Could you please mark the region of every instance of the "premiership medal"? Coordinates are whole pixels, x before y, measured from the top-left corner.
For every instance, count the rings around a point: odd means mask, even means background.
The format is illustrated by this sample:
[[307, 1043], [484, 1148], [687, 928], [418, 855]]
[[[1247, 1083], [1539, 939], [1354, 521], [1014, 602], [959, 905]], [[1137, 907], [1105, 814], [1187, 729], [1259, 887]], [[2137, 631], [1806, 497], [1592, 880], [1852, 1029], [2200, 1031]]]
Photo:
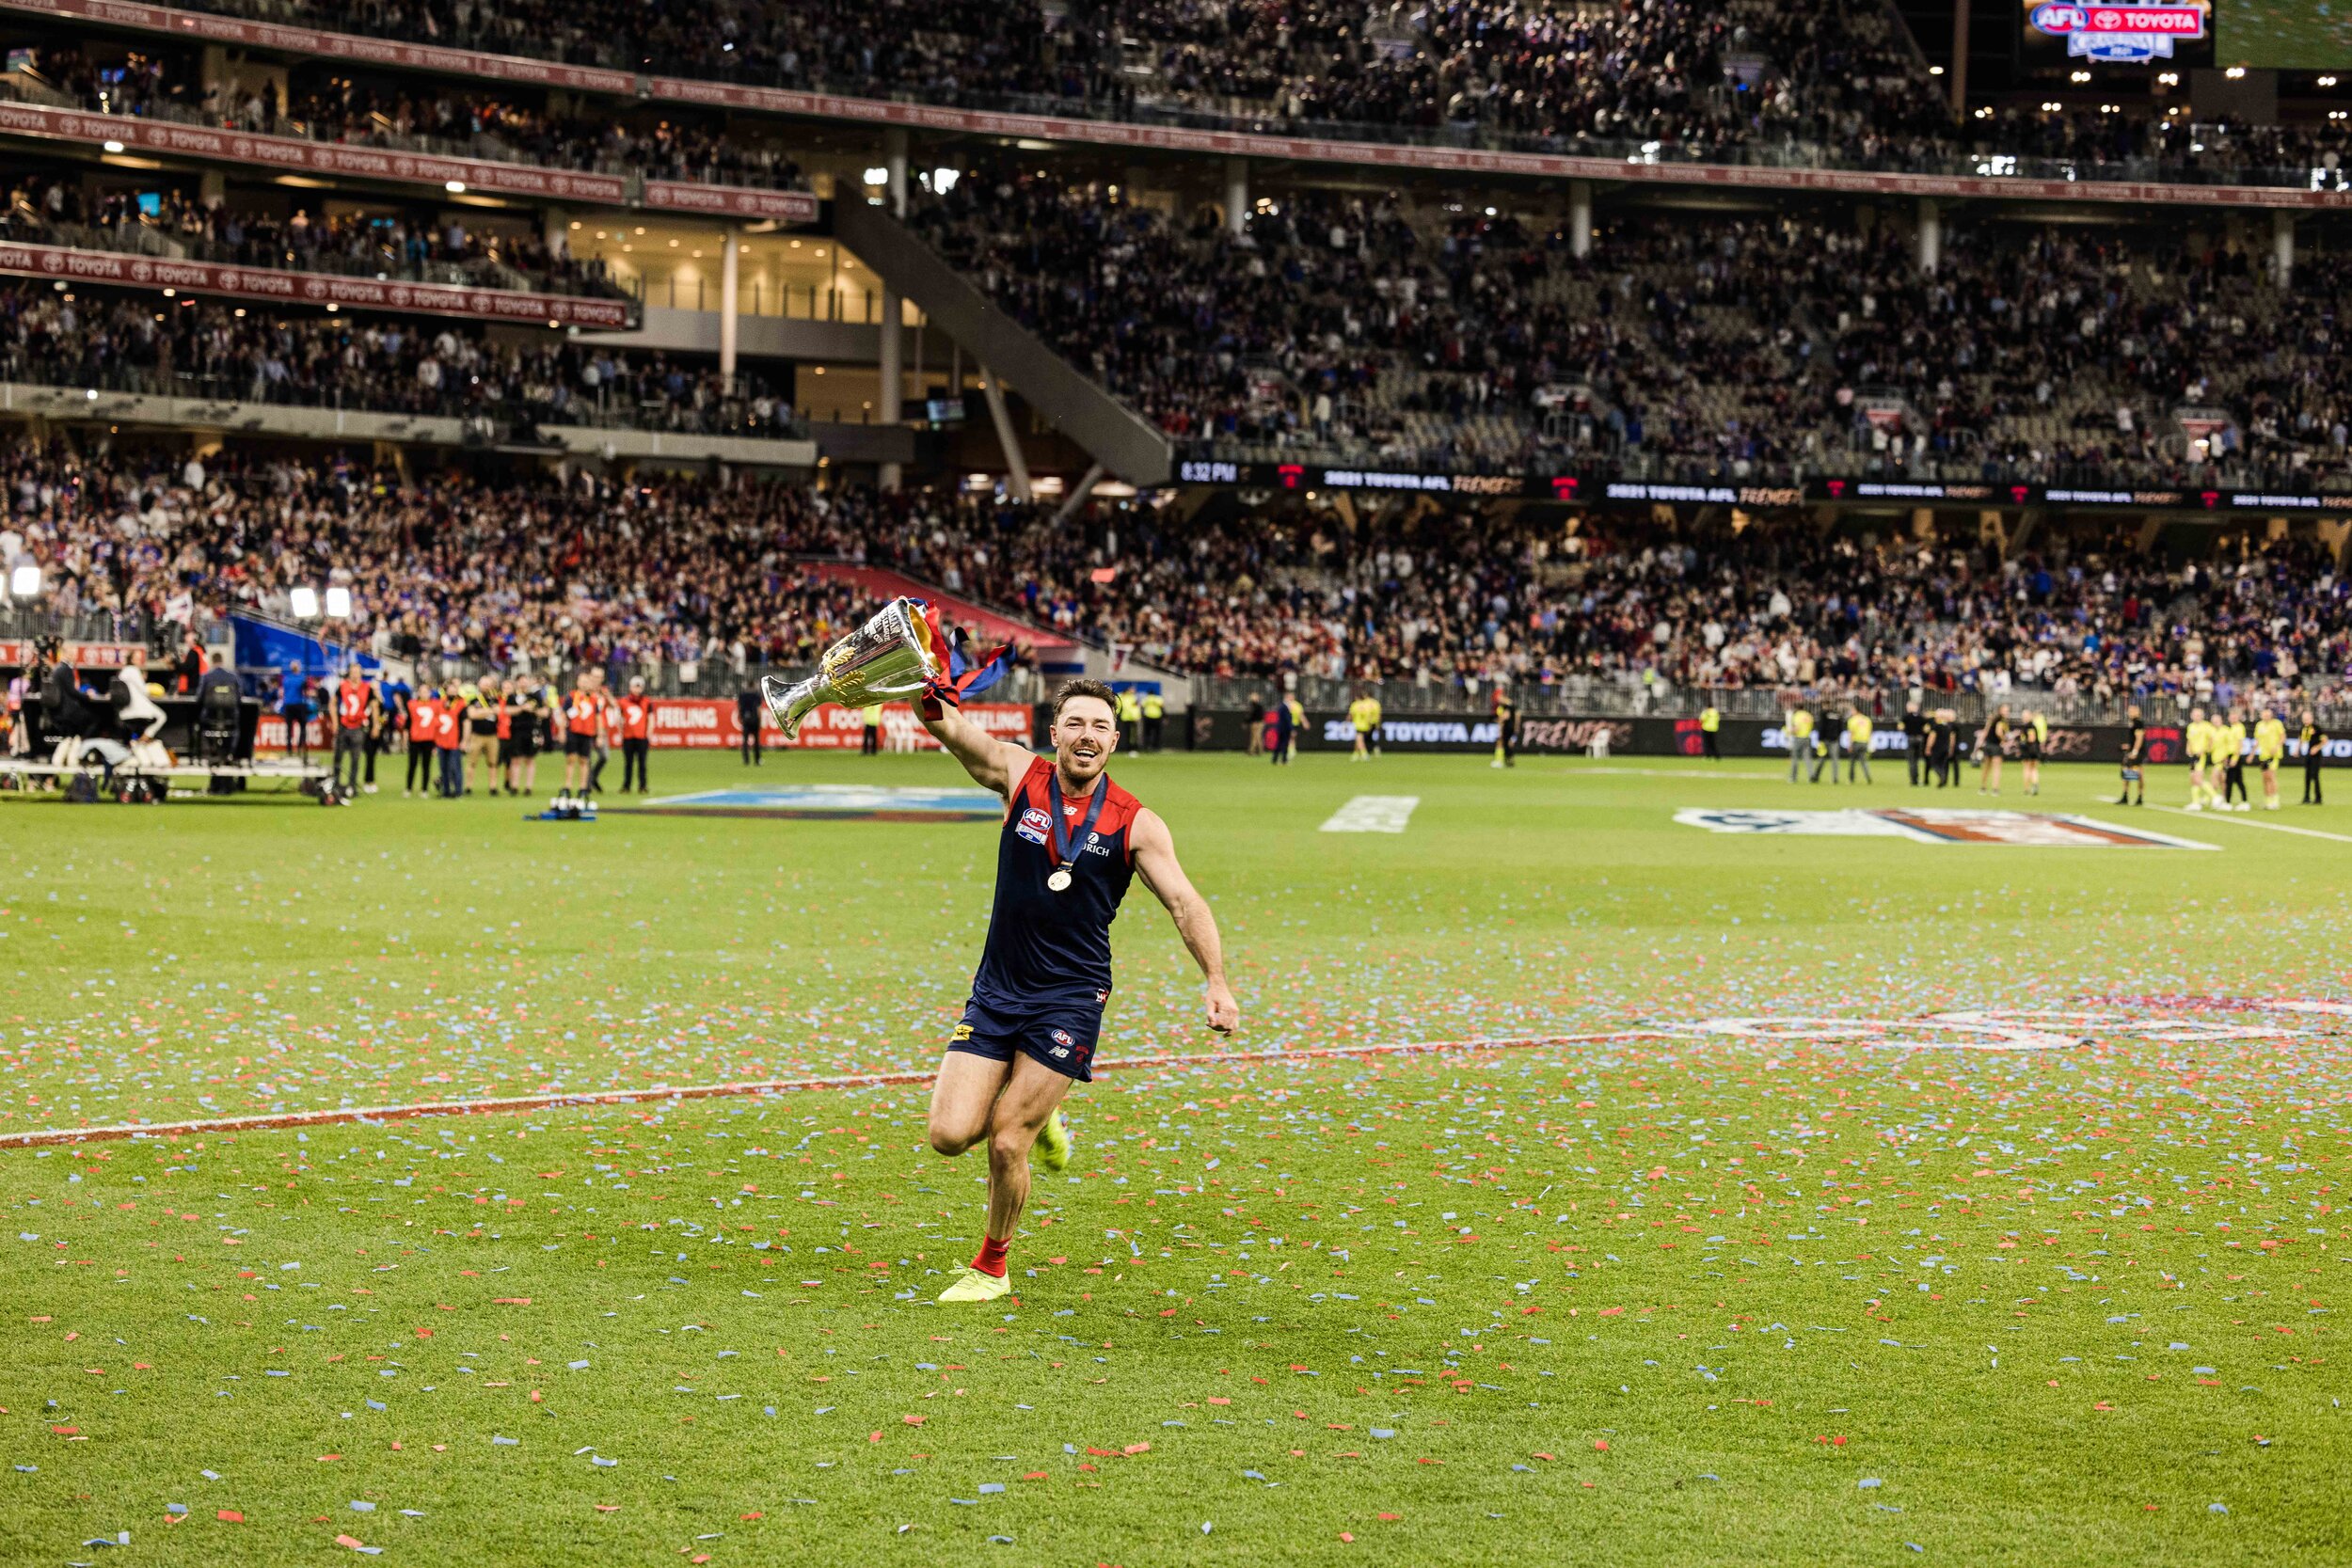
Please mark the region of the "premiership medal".
[[1074, 880], [1073, 867], [1082, 844], [1089, 846], [1096, 842], [1095, 827], [1107, 793], [1107, 776], [1099, 779], [1089, 801], [1083, 823], [1073, 832], [1066, 832], [1067, 820], [1057, 769], [1049, 774], [1049, 824], [1057, 867], [1046, 879], [1047, 889], [1057, 894], [1067, 891]]

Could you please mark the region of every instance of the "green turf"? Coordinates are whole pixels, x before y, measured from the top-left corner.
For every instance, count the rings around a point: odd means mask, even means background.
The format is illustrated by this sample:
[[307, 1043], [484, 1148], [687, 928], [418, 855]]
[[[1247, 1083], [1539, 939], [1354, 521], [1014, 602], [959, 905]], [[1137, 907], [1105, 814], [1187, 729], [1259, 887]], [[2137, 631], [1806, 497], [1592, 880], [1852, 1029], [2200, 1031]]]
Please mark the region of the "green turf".
[[[1170, 755], [1114, 770], [1163, 814], [1224, 926], [1246, 1028], [1226, 1055], [1198, 1029], [1199, 985], [1140, 888], [1117, 930], [1121, 970], [1104, 1056], [1190, 1052], [1195, 1064], [1115, 1074], [1078, 1093], [1073, 1173], [1044, 1181], [1013, 1257], [1018, 1300], [952, 1312], [928, 1301], [978, 1238], [979, 1167], [929, 1153], [920, 1085], [0, 1152], [0, 1561], [304, 1562], [349, 1538], [415, 1562], [936, 1560], [958, 1549], [1055, 1563], [1394, 1560], [1576, 1562], [2344, 1560], [2346, 1432], [2333, 1317], [2349, 1248], [2337, 1210], [2351, 1087], [2338, 1020], [2160, 1005], [2176, 996], [2340, 998], [2349, 842], [2273, 832], [2281, 823], [2352, 839], [2352, 805], [2233, 820], [2106, 812], [2223, 851], [1981, 849], [1875, 840], [1720, 838], [1670, 821], [1676, 807], [1906, 802], [1905, 787], [1791, 789], [1765, 765], [1535, 760], [1501, 774], [1472, 757], [1264, 763]], [[994, 831], [967, 825], [611, 817], [590, 828], [523, 822], [513, 802], [373, 800], [342, 812], [254, 801], [129, 809], [0, 801], [12, 852], [0, 891], [1, 1130], [929, 1067], [954, 1015], [984, 921]], [[1808, 1026], [1773, 1040], [1690, 1033], [1478, 1053], [1279, 1061], [1283, 1048], [1623, 1029], [1736, 1017], [2063, 1007], [2104, 997], [2085, 1044], [2039, 1052], [1877, 1049]], [[955, 783], [942, 759], [772, 758], [761, 781]], [[1324, 836], [1316, 825], [1358, 792], [1422, 797], [1404, 835]], [[665, 789], [739, 783], [733, 759], [660, 757]], [[2044, 807], [2085, 811], [2111, 772], [2057, 768]]]
[[2341, 4], [2330, 5], [2321, 0], [2265, 0], [2262, 3], [2226, 6], [2215, 19], [2218, 64], [2295, 70], [2329, 70], [2352, 64], [2352, 18], [2347, 18]]

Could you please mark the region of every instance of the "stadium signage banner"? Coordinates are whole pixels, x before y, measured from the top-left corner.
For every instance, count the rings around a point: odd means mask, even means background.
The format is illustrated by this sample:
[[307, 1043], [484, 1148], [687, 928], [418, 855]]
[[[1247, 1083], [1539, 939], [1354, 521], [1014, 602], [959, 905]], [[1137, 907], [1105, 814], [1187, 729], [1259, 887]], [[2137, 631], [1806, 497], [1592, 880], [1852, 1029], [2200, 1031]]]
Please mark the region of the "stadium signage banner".
[[216, 160], [281, 170], [375, 180], [446, 188], [452, 185], [501, 194], [625, 206], [628, 182], [618, 176], [265, 135], [139, 117], [101, 115], [20, 103], [0, 103], [0, 133], [160, 154]]
[[[1633, 756], [1704, 755], [1703, 736], [1696, 718], [1569, 716], [1527, 716], [1518, 721], [1517, 750], [1532, 754], [1586, 754], [1604, 739], [1609, 753]], [[1486, 715], [1398, 712], [1385, 714], [1376, 738], [1385, 752], [1490, 752], [1496, 740], [1496, 722]], [[2120, 761], [2128, 733], [2120, 725], [2053, 725], [2044, 750], [2047, 760], [2111, 764]], [[1194, 750], [1244, 750], [1263, 734], [1263, 712], [1198, 708], [1192, 710], [1189, 741]], [[1724, 719], [1717, 736], [1719, 753], [1725, 758], [1788, 758], [1788, 740], [1779, 721]], [[1344, 712], [1313, 708], [1297, 740], [1303, 752], [1352, 750], [1356, 732]], [[1901, 763], [1908, 758], [1909, 742], [1895, 713], [1877, 718], [1870, 751], [1881, 763]], [[2182, 760], [2179, 729], [2158, 725], [2147, 731], [2148, 761], [2160, 766]], [[1841, 768], [1848, 760], [1843, 749], [1820, 750], [1822, 741], [1837, 741], [1844, 709], [1830, 704], [1817, 731], [1817, 757], [1831, 754]], [[2330, 765], [2352, 764], [2352, 736], [2328, 740], [2322, 756]], [[1958, 738], [1964, 757], [1974, 743], [1975, 725], [1963, 723]], [[2288, 739], [2288, 759], [2299, 767], [2302, 752], [2299, 739]]]
[[0, 244], [0, 273], [139, 288], [168, 288], [242, 299], [312, 306], [333, 305], [485, 320], [621, 328], [630, 324], [627, 300], [384, 281], [354, 277], [166, 260], [113, 251], [90, 251], [36, 245]]
[[560, 64], [545, 60], [437, 47], [113, 0], [7, 0], [8, 8], [265, 49], [388, 66], [470, 75], [578, 90], [625, 94], [634, 92], [637, 77], [630, 71]]
[[[130, 643], [80, 641], [69, 641], [61, 643], [60, 657], [78, 671], [99, 668], [117, 669], [145, 660], [147, 651], [143, 645]], [[36, 650], [30, 639], [0, 639], [0, 667], [28, 668], [35, 660]]]
[[1620, 480], [1564, 474], [1465, 474], [1433, 470], [1375, 470], [1314, 464], [1186, 459], [1176, 464], [1175, 483], [1296, 492], [1342, 490], [1682, 507], [1732, 506], [1754, 509], [1820, 504], [1868, 506], [1938, 504], [1998, 507], [2061, 506], [2212, 512], [2309, 511], [2352, 513], [2352, 492], [2296, 492], [2175, 488], [2098, 489], [2029, 484], [1821, 477], [1801, 485], [1708, 481], [1686, 483]]
[[[655, 749], [735, 749], [742, 743], [743, 734], [735, 702], [723, 699], [653, 698], [648, 737]], [[812, 714], [790, 742], [764, 715], [760, 728], [763, 747], [819, 750], [858, 750], [863, 746], [864, 729], [862, 711], [828, 705]], [[1032, 735], [1032, 712], [1026, 705], [1010, 704], [966, 704], [961, 712], [989, 735], [1026, 746]], [[937, 746], [912, 710], [902, 704], [886, 706], [882, 713], [882, 745], [893, 750], [937, 750]]]
[[645, 208], [698, 214], [773, 220], [797, 225], [815, 224], [820, 214], [819, 198], [806, 191], [648, 180], [643, 185], [642, 203]]
[[916, 128], [958, 135], [1426, 171], [1475, 177], [1500, 175], [1909, 198], [1996, 198], [2315, 210], [2338, 205], [2333, 190], [1981, 175], [1951, 176], [1843, 169], [1696, 164], [1409, 144], [1370, 143], [984, 111], [562, 65], [524, 57], [427, 46], [107, 0], [0, 0], [0, 8], [300, 55], [737, 110]]

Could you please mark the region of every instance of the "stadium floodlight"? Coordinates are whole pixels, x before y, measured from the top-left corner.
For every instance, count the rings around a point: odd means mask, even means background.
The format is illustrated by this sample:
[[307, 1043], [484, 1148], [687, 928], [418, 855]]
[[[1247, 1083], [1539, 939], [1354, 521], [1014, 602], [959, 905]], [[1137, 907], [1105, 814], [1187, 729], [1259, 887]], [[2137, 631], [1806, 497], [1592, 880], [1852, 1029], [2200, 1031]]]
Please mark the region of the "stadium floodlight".
[[453, 179], [445, 182], [445, 190], [451, 194], [464, 194], [467, 189], [466, 183], [462, 181]]
[[103, 143], [103, 151], [110, 154], [118, 154], [125, 151], [125, 144], [119, 140], [108, 139]]
[[326, 617], [345, 621], [351, 617], [353, 608], [351, 591], [347, 586], [332, 585], [326, 588], [325, 594], [325, 606]]
[[931, 188], [935, 194], [946, 195], [953, 190], [961, 178], [960, 171], [946, 167], [933, 168], [930, 174]]
[[40, 597], [43, 588], [43, 575], [40, 564], [23, 562], [13, 568], [8, 577], [9, 592], [15, 598], [28, 600]]
[[866, 186], [875, 187], [884, 186], [888, 182], [889, 172], [886, 166], [875, 166], [865, 168], [863, 172], [863, 182]]
[[315, 589], [307, 585], [298, 585], [289, 591], [289, 605], [293, 615], [298, 620], [310, 620], [318, 618], [320, 611], [319, 596]]

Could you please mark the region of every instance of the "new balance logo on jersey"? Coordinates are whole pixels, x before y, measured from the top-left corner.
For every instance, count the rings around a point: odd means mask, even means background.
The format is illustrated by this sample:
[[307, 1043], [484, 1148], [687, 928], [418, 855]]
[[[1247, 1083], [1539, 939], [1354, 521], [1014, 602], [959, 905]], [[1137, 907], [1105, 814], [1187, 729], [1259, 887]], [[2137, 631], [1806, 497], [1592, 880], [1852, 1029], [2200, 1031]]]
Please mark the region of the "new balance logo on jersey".
[[1051, 832], [1050, 816], [1044, 809], [1033, 806], [1025, 809], [1015, 825], [1016, 835], [1035, 844], [1044, 845], [1048, 842]]

